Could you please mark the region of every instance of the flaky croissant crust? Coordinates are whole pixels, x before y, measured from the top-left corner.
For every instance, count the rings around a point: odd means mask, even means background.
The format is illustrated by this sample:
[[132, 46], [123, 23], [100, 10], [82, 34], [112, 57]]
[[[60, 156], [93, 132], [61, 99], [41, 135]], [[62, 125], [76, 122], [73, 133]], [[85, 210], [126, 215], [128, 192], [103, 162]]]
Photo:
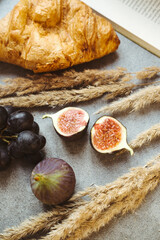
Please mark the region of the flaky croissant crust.
[[85, 4], [78, 0], [21, 0], [6, 17], [0, 21], [0, 61], [2, 61], [18, 65], [36, 72], [41, 72], [52, 71], [66, 68], [78, 64], [90, 61], [94, 59], [99, 58], [116, 50], [120, 42], [111, 24], [105, 19], [96, 14]]

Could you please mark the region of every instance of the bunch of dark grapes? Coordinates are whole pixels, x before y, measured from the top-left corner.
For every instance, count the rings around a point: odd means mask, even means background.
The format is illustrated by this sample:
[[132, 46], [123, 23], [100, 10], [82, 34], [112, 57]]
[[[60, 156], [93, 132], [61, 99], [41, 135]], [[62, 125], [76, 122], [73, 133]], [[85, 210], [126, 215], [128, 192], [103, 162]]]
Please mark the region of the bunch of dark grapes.
[[30, 161], [36, 163], [42, 160], [43, 156], [42, 149], [45, 146], [46, 142], [45, 136], [39, 135], [39, 125], [35, 122], [32, 114], [26, 111], [19, 110], [11, 106], [0, 106], [0, 170], [6, 169], [10, 162], [12, 158], [17, 159], [21, 159]]

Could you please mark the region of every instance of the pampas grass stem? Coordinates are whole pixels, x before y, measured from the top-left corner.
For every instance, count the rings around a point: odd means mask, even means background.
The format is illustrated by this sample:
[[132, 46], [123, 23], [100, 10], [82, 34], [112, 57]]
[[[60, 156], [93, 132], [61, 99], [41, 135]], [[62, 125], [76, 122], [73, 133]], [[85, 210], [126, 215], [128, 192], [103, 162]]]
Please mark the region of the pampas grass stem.
[[38, 94], [33, 94], [25, 96], [14, 97], [2, 98], [0, 100], [0, 104], [3, 105], [12, 105], [16, 107], [28, 107], [49, 106], [53, 107], [57, 106], [61, 106], [66, 105], [72, 103], [88, 101], [94, 99], [95, 99], [103, 95], [104, 93], [109, 92], [115, 91], [119, 88], [120, 84], [116, 84], [111, 86], [109, 85], [105, 85], [94, 87], [96, 86], [90, 86], [82, 89], [60, 90], [48, 91], [42, 92]]
[[[89, 236], [94, 232], [94, 227], [98, 219], [98, 225], [96, 230], [103, 226], [120, 213], [126, 213], [129, 211], [134, 211], [140, 204], [144, 199], [148, 192], [152, 190], [156, 187], [160, 180], [160, 155], [144, 167], [138, 167], [131, 170], [131, 172], [118, 179], [114, 182], [103, 187], [100, 187], [100, 193], [94, 197], [85, 205], [78, 208], [66, 219], [62, 223], [55, 226], [53, 230], [49, 232], [48, 236], [41, 238], [44, 240], [53, 240], [79, 239], [83, 239]], [[127, 198], [127, 202], [124, 206], [123, 203]], [[77, 238], [72, 238], [72, 234], [75, 237]], [[101, 220], [101, 215], [103, 217]]]
[[145, 108], [150, 106], [152, 104], [156, 103], [160, 103], [160, 86], [150, 86], [143, 89], [137, 91], [129, 96], [126, 97], [120, 100], [116, 101], [111, 104], [101, 108], [101, 109], [95, 112], [95, 114], [102, 113], [110, 112], [111, 113], [119, 113], [127, 111], [139, 111]]

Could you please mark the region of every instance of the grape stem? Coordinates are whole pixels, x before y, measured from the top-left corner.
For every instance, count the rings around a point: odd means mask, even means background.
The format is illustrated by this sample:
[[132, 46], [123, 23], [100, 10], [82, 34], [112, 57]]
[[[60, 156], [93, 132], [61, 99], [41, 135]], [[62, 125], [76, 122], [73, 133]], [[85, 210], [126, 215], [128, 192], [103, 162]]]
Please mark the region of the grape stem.
[[3, 134], [7, 128], [3, 128], [5, 129], [1, 130], [0, 134], [0, 138], [3, 139], [1, 140], [9, 144], [11, 142], [7, 139], [11, 139], [19, 137], [17, 136], [19, 135], [5, 136]]
[[1, 137], [4, 138], [9, 138], [7, 139], [17, 138], [18, 136], [19, 135], [6, 136], [4, 136], [0, 135], [0, 139]]
[[10, 141], [6, 140], [8, 139], [2, 138], [1, 137], [2, 141], [3, 141], [9, 144], [10, 144]]
[[8, 128], [4, 128], [3, 130], [2, 128], [1, 135], [3, 135], [4, 131]]

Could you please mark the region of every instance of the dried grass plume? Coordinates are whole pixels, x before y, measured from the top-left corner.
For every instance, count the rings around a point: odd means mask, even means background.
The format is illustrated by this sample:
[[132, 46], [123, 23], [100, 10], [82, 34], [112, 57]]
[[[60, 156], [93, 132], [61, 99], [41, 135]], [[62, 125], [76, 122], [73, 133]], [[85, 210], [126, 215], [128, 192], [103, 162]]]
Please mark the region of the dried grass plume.
[[107, 105], [99, 110], [95, 112], [95, 114], [102, 113], [119, 113], [127, 111], [139, 111], [148, 107], [152, 104], [156, 103], [160, 103], [160, 86], [148, 86], [150, 87], [146, 87], [143, 89], [139, 90], [132, 94], [120, 100], [116, 101], [111, 104]]

